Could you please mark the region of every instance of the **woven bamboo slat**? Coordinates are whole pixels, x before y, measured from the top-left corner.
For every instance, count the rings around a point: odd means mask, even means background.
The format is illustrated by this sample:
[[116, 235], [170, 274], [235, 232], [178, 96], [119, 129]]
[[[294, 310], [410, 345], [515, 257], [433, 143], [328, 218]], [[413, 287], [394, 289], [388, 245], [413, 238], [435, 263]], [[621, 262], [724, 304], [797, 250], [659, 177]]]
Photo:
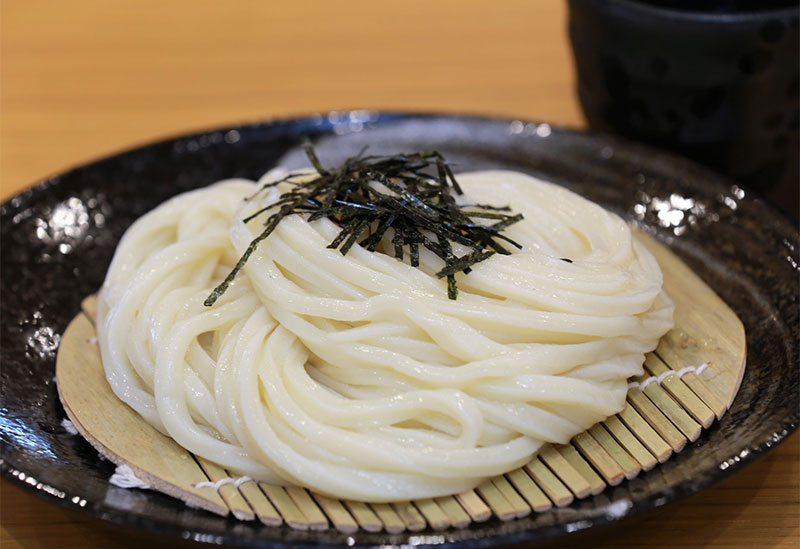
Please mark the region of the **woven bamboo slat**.
[[451, 496], [416, 501], [375, 504], [338, 500], [296, 487], [283, 487], [242, 479], [237, 485], [226, 470], [213, 463], [197, 458], [155, 430], [116, 398], [105, 379], [94, 332], [95, 296], [89, 296], [82, 304], [82, 311], [70, 324], [62, 338], [57, 361], [58, 391], [66, 412], [80, 434], [113, 463], [126, 465], [152, 488], [180, 499], [191, 505], [220, 515], [232, 514], [243, 521], [257, 519], [269, 526], [284, 524], [297, 529], [334, 529], [347, 534], [358, 530], [395, 532], [459, 528], [490, 519], [510, 520], [570, 505], [575, 498], [596, 497], [605, 489], [650, 470], [695, 439], [728, 409], [739, 387], [744, 371], [745, 350], [743, 326], [733, 312], [671, 252], [646, 235], [639, 235], [663, 268], [665, 289], [676, 304], [675, 328], [661, 340], [657, 349], [646, 357], [644, 375], [632, 381], [625, 409], [573, 438], [569, 445], [544, 445], [530, 463], [501, 477], [486, 480], [474, 490]]

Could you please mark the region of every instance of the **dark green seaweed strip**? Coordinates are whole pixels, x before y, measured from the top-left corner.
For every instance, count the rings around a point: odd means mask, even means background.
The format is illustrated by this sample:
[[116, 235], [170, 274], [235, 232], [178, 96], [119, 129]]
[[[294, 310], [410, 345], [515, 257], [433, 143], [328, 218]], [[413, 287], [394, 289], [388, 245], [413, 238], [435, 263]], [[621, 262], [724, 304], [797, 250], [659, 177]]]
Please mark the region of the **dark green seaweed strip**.
[[318, 158], [311, 142], [306, 140], [303, 145], [304, 150], [312, 165], [315, 169], [320, 175], [325, 176], [330, 175], [322, 166]]
[[356, 242], [361, 233], [368, 228], [370, 222], [369, 218], [364, 217], [360, 219], [346, 241], [342, 245], [339, 251], [344, 256]]
[[364, 247], [369, 251], [375, 251], [380, 241], [385, 233], [391, 226], [398, 215], [398, 211], [396, 209], [380, 223], [375, 232], [366, 239], [360, 245]]
[[269, 224], [260, 235], [253, 239], [246, 250], [232, 270], [227, 276], [223, 282], [216, 287], [204, 302], [204, 306], [212, 306], [227, 289], [246, 262], [255, 250], [259, 243], [268, 237], [277, 226], [280, 219], [276, 217], [275, 221]]
[[394, 228], [395, 234], [392, 240], [394, 247], [395, 254], [395, 258], [401, 261], [403, 260], [404, 252], [403, 253], [404, 239], [405, 237], [403, 229], [399, 226], [397, 224]]
[[[462, 209], [467, 208], [478, 208], [493, 211], [511, 211], [511, 208], [508, 206], [503, 206], [501, 207], [482, 204], [473, 203], [471, 204], [463, 204], [460, 206]], [[471, 216], [475, 212], [464, 212]]]
[[454, 261], [448, 266], [436, 273], [438, 278], [455, 274], [455, 273], [469, 269], [470, 266], [486, 259], [496, 252], [480, 250], [468, 255], [463, 256]]
[[[443, 260], [445, 267], [436, 274], [447, 278], [448, 296], [454, 300], [457, 295], [455, 272], [469, 273], [471, 266], [497, 253], [506, 254], [511, 253], [499, 241], [505, 241], [520, 249], [520, 245], [500, 232], [522, 219], [521, 215], [506, 214], [511, 208], [477, 204], [458, 205], [453, 194], [463, 194], [450, 165], [438, 151], [420, 151], [416, 153], [387, 155], [364, 155], [365, 148], [335, 169], [324, 169], [309, 141], [302, 146], [316, 173], [290, 174], [280, 180], [264, 184], [249, 200], [253, 199], [263, 190], [287, 181], [293, 187], [274, 202], [258, 210], [243, 220], [248, 222], [276, 208], [264, 224], [264, 231], [252, 241], [229, 275], [206, 299], [205, 304], [210, 306], [223, 294], [260, 242], [267, 238], [286, 215], [305, 214], [309, 222], [326, 217], [341, 227], [340, 232], [328, 246], [346, 255], [356, 242], [369, 251], [374, 251], [391, 228], [395, 258], [403, 261], [405, 247], [409, 246], [410, 264], [419, 267], [419, 250], [421, 245]], [[469, 253], [458, 258], [453, 252], [451, 243], [458, 243], [470, 249]], [[493, 225], [478, 223], [475, 219], [497, 220]], [[370, 234], [359, 242], [365, 230]], [[306, 180], [293, 181], [298, 177]]]
[[[439, 245], [441, 247], [445, 257], [445, 269], [452, 267], [455, 263], [455, 258], [452, 252], [452, 248], [449, 242], [443, 236], [438, 236]], [[454, 274], [447, 274], [447, 284], [448, 298], [453, 300], [457, 299], [458, 292]]]
[[336, 249], [352, 232], [359, 223], [359, 219], [353, 219], [345, 225], [343, 227], [339, 234], [335, 238], [327, 247], [328, 248]]

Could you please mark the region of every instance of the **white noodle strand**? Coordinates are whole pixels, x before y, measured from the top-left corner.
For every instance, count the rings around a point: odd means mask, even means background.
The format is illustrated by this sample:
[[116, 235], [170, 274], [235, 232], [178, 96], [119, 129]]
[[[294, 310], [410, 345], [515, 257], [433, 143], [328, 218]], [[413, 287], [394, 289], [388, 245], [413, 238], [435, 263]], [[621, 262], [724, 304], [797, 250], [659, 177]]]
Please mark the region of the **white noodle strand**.
[[[524, 248], [509, 255], [495, 255], [457, 276], [458, 300], [447, 299], [446, 280], [434, 276], [443, 264], [431, 251], [420, 249], [420, 268], [355, 244], [347, 255], [326, 247], [341, 229], [328, 218], [309, 223], [299, 215], [287, 216], [253, 254], [226, 293], [209, 309], [202, 301], [219, 284], [263, 226], [259, 218], [245, 225], [241, 220], [276, 199], [287, 185], [276, 186], [248, 202], [261, 185], [247, 180], [230, 180], [173, 198], [135, 222], [121, 240], [98, 299], [98, 340], [108, 381], [116, 394], [151, 424], [190, 451], [242, 476], [198, 485], [214, 487], [254, 480], [302, 486], [332, 497], [371, 502], [396, 501], [453, 494], [525, 464], [547, 442], [561, 443], [623, 408], [630, 377], [641, 375], [644, 357], [672, 325], [672, 304], [662, 291], [662, 275], [656, 261], [620, 218], [560, 187], [512, 172], [480, 172], [459, 175], [465, 202], [509, 206], [525, 218], [504, 232]], [[391, 229], [378, 248], [393, 250]], [[262, 184], [284, 175], [277, 170], [261, 179]], [[469, 250], [454, 244], [459, 256]]]

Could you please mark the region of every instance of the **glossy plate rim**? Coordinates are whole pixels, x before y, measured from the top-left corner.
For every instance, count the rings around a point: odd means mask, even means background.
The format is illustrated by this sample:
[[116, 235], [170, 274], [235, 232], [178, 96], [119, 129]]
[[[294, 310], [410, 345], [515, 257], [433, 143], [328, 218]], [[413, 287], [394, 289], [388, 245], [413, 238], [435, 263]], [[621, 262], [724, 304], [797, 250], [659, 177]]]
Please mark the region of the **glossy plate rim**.
[[[42, 179], [6, 200], [0, 207], [4, 214], [18, 203], [47, 192], [64, 177], [125, 155], [214, 134], [246, 131], [250, 129], [276, 127], [281, 125], [313, 128], [320, 135], [332, 135], [339, 116], [346, 117], [356, 113], [379, 125], [403, 120], [436, 121], [476, 121], [543, 126], [550, 132], [613, 144], [619, 147], [638, 150], [643, 154], [705, 171], [716, 180], [726, 182], [723, 178], [681, 157], [606, 134], [560, 127], [534, 121], [504, 117], [422, 111], [373, 111], [363, 110], [337, 111], [300, 116], [274, 117], [176, 134], [128, 147], [73, 166]], [[774, 437], [749, 448], [745, 456], [731, 456], [729, 466], [689, 482], [682, 482], [665, 494], [654, 494], [633, 503], [623, 517], [606, 514], [596, 516], [587, 526], [584, 521], [562, 522], [530, 530], [484, 536], [449, 536], [460, 531], [452, 529], [427, 535], [407, 533], [406, 537], [417, 546], [438, 546], [444, 544], [450, 547], [466, 548], [483, 547], [490, 543], [500, 545], [534, 541], [618, 522], [622, 518], [634, 517], [668, 503], [684, 498], [720, 481], [751, 463], [787, 438], [800, 425], [800, 409], [773, 427]], [[301, 541], [243, 538], [197, 528], [190, 531], [174, 523], [161, 521], [154, 517], [137, 515], [106, 506], [101, 514], [96, 508], [84, 507], [68, 499], [57, 497], [26, 482], [26, 472], [9, 461], [6, 449], [0, 449], [0, 474], [4, 479], [50, 503], [128, 528], [143, 529], [151, 533], [209, 543], [267, 547], [339, 547], [343, 546], [374, 547], [387, 545], [370, 543], [363, 545], [356, 539], [346, 545], [330, 545], [324, 540], [326, 531], [317, 532], [316, 541]], [[791, 222], [775, 208], [770, 211], [784, 224], [791, 227]], [[389, 534], [385, 534], [387, 544], [392, 545]], [[749, 200], [761, 200], [751, 193]]]

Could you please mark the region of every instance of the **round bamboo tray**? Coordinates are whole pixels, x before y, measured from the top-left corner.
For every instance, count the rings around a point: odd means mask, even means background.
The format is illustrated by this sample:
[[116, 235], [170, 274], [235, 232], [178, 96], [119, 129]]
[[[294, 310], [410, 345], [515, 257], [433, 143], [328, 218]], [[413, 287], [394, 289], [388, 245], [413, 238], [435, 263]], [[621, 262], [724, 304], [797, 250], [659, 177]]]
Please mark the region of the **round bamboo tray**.
[[94, 328], [95, 296], [84, 300], [81, 313], [72, 320], [61, 341], [56, 368], [59, 395], [68, 416], [79, 433], [116, 466], [125, 465], [150, 487], [207, 511], [276, 526], [284, 523], [292, 528], [322, 530], [333, 527], [346, 534], [362, 530], [394, 533], [432, 529], [460, 528], [495, 517], [505, 521], [570, 505], [574, 500], [593, 496], [662, 463], [681, 450], [728, 410], [738, 390], [745, 369], [746, 345], [743, 325], [727, 305], [675, 255], [648, 235], [637, 233], [662, 266], [665, 290], [675, 303], [675, 327], [662, 338], [656, 350], [645, 357], [645, 375], [630, 381], [626, 408], [577, 436], [568, 445], [547, 445], [524, 467], [481, 483], [477, 488], [454, 496], [380, 504], [335, 500], [298, 487], [281, 487], [243, 478], [235, 479], [220, 466], [192, 454], [150, 426], [129, 407], [117, 399], [105, 379]]

